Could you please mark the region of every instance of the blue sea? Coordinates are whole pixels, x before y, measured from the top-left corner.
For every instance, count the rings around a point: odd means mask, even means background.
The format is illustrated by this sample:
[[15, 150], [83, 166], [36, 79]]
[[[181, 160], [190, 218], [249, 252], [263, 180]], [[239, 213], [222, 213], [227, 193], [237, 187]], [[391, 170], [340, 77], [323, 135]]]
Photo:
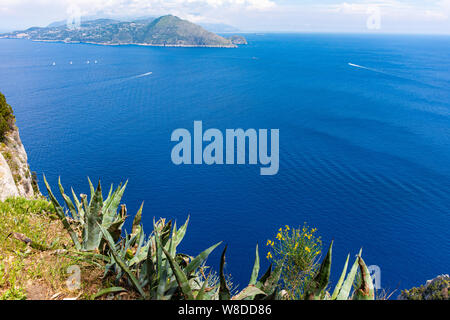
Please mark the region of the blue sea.
[[[248, 282], [253, 264], [256, 243], [260, 244], [260, 255], [265, 257], [267, 239], [273, 239], [278, 229], [283, 225], [298, 226], [305, 222], [318, 229], [326, 248], [334, 238], [333, 281], [339, 276], [348, 253], [355, 255], [361, 247], [367, 264], [381, 267], [381, 287], [391, 290], [419, 285], [440, 274], [450, 272], [450, 37], [436, 36], [305, 34], [247, 34], [249, 45], [233, 49], [206, 48], [114, 47], [80, 44], [42, 43], [23, 40], [0, 40], [0, 89], [13, 107], [32, 170], [38, 172], [41, 190], [45, 190], [42, 177], [44, 173], [56, 192], [59, 175], [66, 189], [72, 185], [77, 193], [88, 193], [87, 177], [101, 180], [104, 188], [128, 179], [129, 184], [123, 200], [132, 216], [145, 200], [143, 222], [147, 232], [151, 232], [153, 217], [175, 218], [181, 225], [190, 214], [191, 222], [180, 251], [195, 255], [220, 240], [228, 244], [227, 270], [242, 289]], [[202, 120], [204, 128], [231, 129], [237, 128], [280, 129], [280, 170], [277, 176], [260, 176], [258, 166], [175, 166], [171, 160], [171, 133], [179, 127], [193, 131], [194, 120]], [[217, 269], [221, 248], [210, 257], [209, 263]], [[263, 258], [263, 270], [270, 264]]]

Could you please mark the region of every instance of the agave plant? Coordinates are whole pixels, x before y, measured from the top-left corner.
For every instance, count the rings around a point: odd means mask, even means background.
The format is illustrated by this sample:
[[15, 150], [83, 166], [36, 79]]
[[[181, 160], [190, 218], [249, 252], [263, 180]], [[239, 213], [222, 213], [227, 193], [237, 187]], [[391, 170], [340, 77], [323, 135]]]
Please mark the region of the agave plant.
[[186, 274], [170, 256], [170, 253], [163, 249], [169, 261], [171, 267], [175, 276], [180, 290], [183, 294], [185, 299], [190, 300], [270, 300], [278, 298], [278, 285], [281, 274], [282, 266], [278, 266], [272, 273], [272, 266], [270, 266], [265, 274], [258, 280], [258, 276], [260, 267], [259, 261], [258, 246], [256, 249], [256, 257], [249, 284], [246, 288], [232, 297], [224, 273], [225, 257], [227, 248], [226, 246], [221, 256], [220, 271], [220, 280], [218, 285], [214, 288], [207, 288], [208, 281], [204, 281], [200, 289], [192, 287]]
[[[358, 254], [354, 263], [349, 273], [347, 275], [347, 269], [350, 256], [348, 254], [343, 270], [331, 297], [326, 290], [328, 285], [331, 270], [332, 254], [333, 241], [332, 240], [327, 254], [322, 263], [319, 270], [313, 280], [311, 285], [306, 292], [305, 299], [310, 300], [347, 300], [352, 297], [355, 300], [374, 300], [374, 289], [372, 279], [365, 263], [361, 256], [362, 250]], [[357, 274], [359, 266], [360, 285], [354, 291], [352, 295], [351, 293]]]
[[[102, 234], [100, 226], [106, 229], [113, 238], [113, 239], [118, 240], [122, 232], [122, 228], [126, 218], [126, 208], [123, 204], [118, 212], [119, 205], [127, 184], [123, 185], [121, 184], [113, 191], [112, 185], [106, 200], [103, 200], [101, 184], [100, 180], [96, 190], [90, 180], [88, 179], [92, 196], [88, 202], [87, 195], [81, 194], [79, 200], [72, 188], [73, 201], [65, 193], [60, 180], [58, 181], [60, 192], [69, 211], [67, 213], [57, 200], [44, 175], [44, 180], [49, 196], [58, 216], [61, 220], [65, 228], [69, 233], [77, 250], [84, 251], [92, 251], [101, 249]], [[76, 229], [80, 230], [81, 236], [81, 244], [80, 237]], [[76, 223], [71, 223], [71, 219]]]
[[183, 298], [183, 292], [180, 288], [174, 270], [182, 272], [189, 286], [200, 289], [198, 284], [203, 283], [200, 278], [202, 267], [210, 254], [221, 242], [214, 245], [202, 252], [196, 258], [175, 252], [185, 235], [189, 219], [178, 230], [175, 222], [172, 227], [172, 221], [166, 223], [164, 219], [154, 222], [154, 229], [146, 242], [142, 227], [138, 229], [135, 219], [132, 233], [116, 243], [106, 228], [99, 226], [108, 246], [111, 257], [111, 263], [107, 266], [107, 270], [114, 270], [117, 276], [116, 281], [125, 276], [128, 282], [146, 299], [167, 300]]

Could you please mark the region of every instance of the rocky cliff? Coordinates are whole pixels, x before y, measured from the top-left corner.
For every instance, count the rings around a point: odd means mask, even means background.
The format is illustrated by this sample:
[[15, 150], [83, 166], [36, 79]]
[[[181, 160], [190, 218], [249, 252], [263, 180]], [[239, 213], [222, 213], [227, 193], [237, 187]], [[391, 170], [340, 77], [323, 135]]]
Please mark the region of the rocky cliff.
[[[5, 118], [8, 125], [6, 129], [2, 133], [0, 145], [0, 202], [8, 198], [18, 196], [28, 198], [32, 198], [39, 193], [37, 185], [28, 165], [28, 158], [24, 147], [21, 141], [18, 128], [14, 123], [15, 119], [12, 113], [12, 109], [6, 103], [4, 96], [0, 92], [0, 103], [2, 103], [0, 112], [1, 120]], [[10, 114], [6, 117], [4, 110], [9, 109]]]

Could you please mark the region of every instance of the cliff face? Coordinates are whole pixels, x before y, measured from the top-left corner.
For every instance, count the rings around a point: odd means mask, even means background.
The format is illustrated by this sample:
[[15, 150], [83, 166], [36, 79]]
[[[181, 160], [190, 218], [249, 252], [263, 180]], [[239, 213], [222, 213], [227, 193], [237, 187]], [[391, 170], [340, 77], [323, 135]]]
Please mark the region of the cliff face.
[[[0, 177], [0, 201], [10, 196], [19, 196], [29, 198], [34, 197], [35, 193], [33, 179], [28, 163], [28, 158], [24, 147], [21, 141], [18, 128], [14, 125], [13, 129], [6, 133], [0, 146], [1, 157], [0, 162], [1, 171], [4, 175]], [[11, 178], [13, 183], [11, 185]]]
[[11, 171], [4, 157], [0, 153], [0, 201], [3, 201], [11, 197], [15, 197], [19, 196], [19, 193], [16, 185], [15, 184]]
[[27, 155], [24, 147], [21, 141], [18, 128], [15, 124], [15, 118], [13, 114], [12, 109], [6, 102], [4, 95], [0, 93], [0, 201], [4, 201], [6, 198], [19, 196], [27, 198], [32, 198], [40, 193], [29, 167]]

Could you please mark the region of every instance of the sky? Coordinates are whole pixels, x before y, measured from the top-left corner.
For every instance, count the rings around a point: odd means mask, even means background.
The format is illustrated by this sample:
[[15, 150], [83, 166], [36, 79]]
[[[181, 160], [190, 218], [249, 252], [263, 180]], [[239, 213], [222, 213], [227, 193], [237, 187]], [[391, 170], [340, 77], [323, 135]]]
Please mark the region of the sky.
[[441, 34], [450, 34], [450, 0], [280, 0], [0, 0], [0, 31], [8, 31], [24, 29], [33, 26], [45, 26], [52, 22], [69, 19], [75, 16], [90, 16], [114, 18], [156, 16], [172, 14], [196, 23], [224, 23], [238, 28], [243, 31], [256, 32], [331, 32]]

